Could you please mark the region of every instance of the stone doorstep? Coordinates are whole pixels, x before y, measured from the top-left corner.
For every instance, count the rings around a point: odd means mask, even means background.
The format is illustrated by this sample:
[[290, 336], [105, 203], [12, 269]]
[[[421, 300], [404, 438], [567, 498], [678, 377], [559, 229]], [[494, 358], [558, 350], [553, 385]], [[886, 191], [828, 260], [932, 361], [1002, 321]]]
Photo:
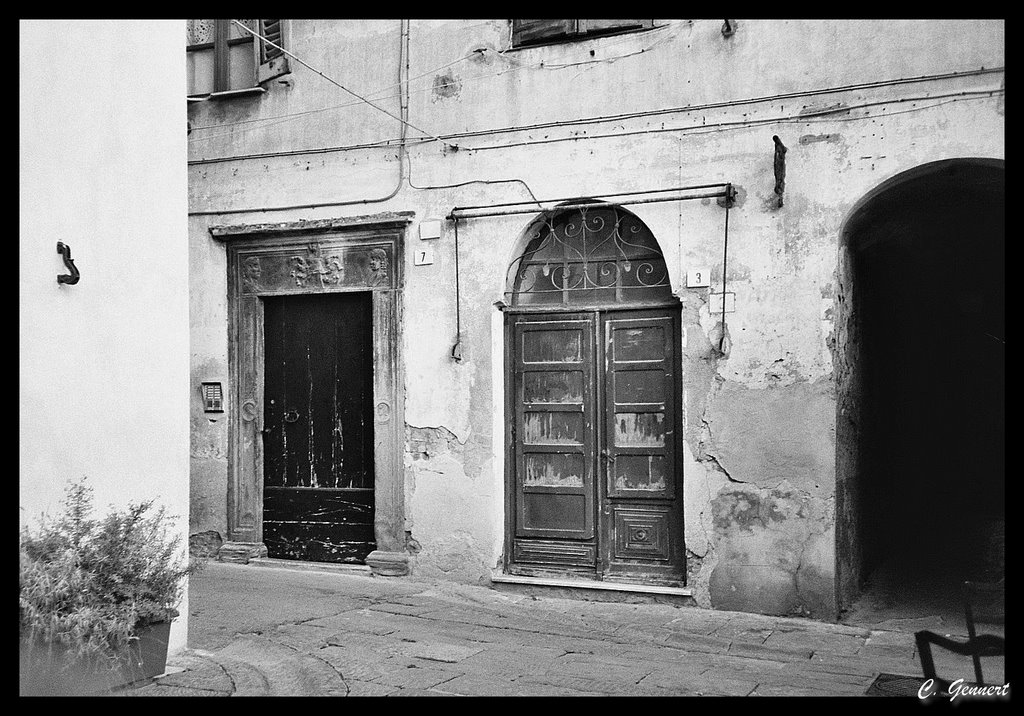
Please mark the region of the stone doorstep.
[[655, 585], [647, 585], [605, 581], [549, 577], [538, 577], [504, 574], [498, 571], [493, 571], [491, 577], [492, 583], [538, 587], [552, 587], [577, 590], [592, 590], [598, 592], [615, 592], [630, 593], [640, 595], [654, 595], [693, 598], [693, 589], [688, 587], [675, 587]]
[[347, 574], [370, 577], [372, 573], [370, 566], [362, 565], [334, 563], [312, 562], [264, 557], [251, 557], [248, 561], [249, 565], [299, 571]]

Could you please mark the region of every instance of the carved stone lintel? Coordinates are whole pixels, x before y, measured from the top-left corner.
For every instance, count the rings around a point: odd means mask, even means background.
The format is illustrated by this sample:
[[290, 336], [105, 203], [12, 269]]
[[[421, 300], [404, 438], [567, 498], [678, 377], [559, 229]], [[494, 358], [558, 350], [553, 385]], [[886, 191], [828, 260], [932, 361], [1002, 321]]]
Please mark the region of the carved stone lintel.
[[247, 564], [251, 559], [261, 557], [266, 557], [268, 553], [266, 546], [260, 542], [255, 543], [251, 542], [240, 542], [230, 541], [224, 543], [217, 552], [217, 560], [224, 562]]
[[404, 576], [409, 574], [409, 555], [403, 552], [388, 552], [379, 550], [375, 550], [365, 557], [365, 563], [371, 567], [373, 576]]

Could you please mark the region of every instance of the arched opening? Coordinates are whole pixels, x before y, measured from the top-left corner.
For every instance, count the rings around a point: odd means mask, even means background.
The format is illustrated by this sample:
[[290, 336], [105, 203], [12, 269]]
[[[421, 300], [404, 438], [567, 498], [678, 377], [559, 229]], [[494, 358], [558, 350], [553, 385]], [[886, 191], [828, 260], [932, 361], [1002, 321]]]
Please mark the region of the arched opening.
[[579, 208], [554, 210], [544, 213], [533, 221], [519, 243], [519, 251], [508, 267], [506, 279], [506, 296], [511, 306], [588, 306], [612, 304], [640, 304], [671, 299], [671, 287], [667, 267], [656, 238], [639, 218], [618, 206], [594, 202], [589, 206], [578, 206], [584, 202], [575, 202]]
[[941, 619], [946, 628], [964, 623], [959, 588], [965, 579], [992, 581], [1004, 574], [1005, 382], [1004, 171], [1001, 160], [965, 159], [930, 163], [886, 182], [862, 201], [845, 224], [843, 238], [849, 262], [849, 288], [844, 291], [851, 328], [844, 358], [857, 378], [849, 392], [853, 400], [839, 409], [853, 409], [856, 419], [840, 414], [838, 444], [848, 441], [855, 455], [847, 489], [837, 489], [839, 520], [837, 554], [858, 552], [856, 579], [863, 588], [859, 599], [847, 603], [847, 618], [866, 623], [905, 619]]
[[580, 201], [542, 213], [527, 229], [507, 270], [505, 312], [507, 445], [505, 570], [508, 574], [677, 586], [686, 582], [682, 523], [680, 312], [678, 299], [672, 295], [668, 269], [656, 238], [637, 216], [615, 205]]

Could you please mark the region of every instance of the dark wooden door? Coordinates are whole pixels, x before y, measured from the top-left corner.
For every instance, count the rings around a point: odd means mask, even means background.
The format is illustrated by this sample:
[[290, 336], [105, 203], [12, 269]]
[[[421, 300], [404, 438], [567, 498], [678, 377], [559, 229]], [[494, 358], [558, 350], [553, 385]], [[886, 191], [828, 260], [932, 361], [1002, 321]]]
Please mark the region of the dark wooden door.
[[270, 557], [315, 561], [361, 563], [375, 547], [373, 527], [374, 509], [372, 317], [370, 292], [353, 292], [264, 298], [264, 339], [265, 343], [263, 459], [264, 471], [263, 535]]
[[678, 308], [548, 314], [524, 314], [511, 317], [513, 383], [510, 395], [512, 417], [511, 564], [516, 571], [526, 573], [556, 570], [622, 581], [679, 584], [685, 579], [681, 493], [681, 416], [679, 411]]

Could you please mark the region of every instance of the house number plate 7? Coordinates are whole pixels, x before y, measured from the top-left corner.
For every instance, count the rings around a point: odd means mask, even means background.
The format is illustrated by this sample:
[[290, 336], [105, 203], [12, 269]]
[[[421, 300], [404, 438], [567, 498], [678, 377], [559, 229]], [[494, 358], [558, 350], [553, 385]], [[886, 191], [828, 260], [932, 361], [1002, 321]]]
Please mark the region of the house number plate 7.
[[427, 246], [428, 247], [416, 248], [414, 251], [414, 265], [420, 266], [423, 265], [429, 265], [434, 263], [434, 254], [433, 247]]

